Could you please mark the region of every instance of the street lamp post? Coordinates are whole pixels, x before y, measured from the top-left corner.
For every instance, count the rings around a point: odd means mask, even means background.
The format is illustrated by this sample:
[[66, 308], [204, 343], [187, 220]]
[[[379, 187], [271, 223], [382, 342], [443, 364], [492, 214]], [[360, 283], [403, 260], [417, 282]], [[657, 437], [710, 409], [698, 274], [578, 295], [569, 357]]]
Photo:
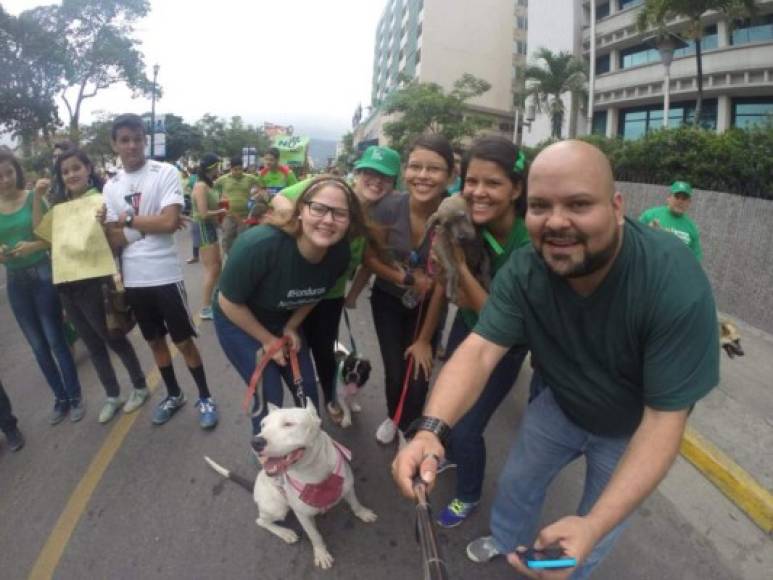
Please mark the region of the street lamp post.
[[150, 143], [150, 158], [153, 159], [155, 152], [155, 104], [156, 96], [157, 78], [160, 66], [156, 63], [153, 67], [153, 76], [152, 97], [151, 120]]

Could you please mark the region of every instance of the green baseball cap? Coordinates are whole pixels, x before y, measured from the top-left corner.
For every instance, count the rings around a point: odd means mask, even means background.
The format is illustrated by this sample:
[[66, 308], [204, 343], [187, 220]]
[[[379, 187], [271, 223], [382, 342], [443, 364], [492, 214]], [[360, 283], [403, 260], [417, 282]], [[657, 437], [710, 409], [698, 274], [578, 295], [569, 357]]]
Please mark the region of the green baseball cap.
[[671, 187], [671, 195], [681, 193], [691, 197], [693, 190], [692, 186], [688, 182], [684, 181], [675, 181]]
[[372, 145], [367, 148], [361, 157], [354, 165], [355, 170], [366, 169], [370, 169], [389, 177], [398, 178], [400, 167], [400, 157], [397, 151], [387, 147]]

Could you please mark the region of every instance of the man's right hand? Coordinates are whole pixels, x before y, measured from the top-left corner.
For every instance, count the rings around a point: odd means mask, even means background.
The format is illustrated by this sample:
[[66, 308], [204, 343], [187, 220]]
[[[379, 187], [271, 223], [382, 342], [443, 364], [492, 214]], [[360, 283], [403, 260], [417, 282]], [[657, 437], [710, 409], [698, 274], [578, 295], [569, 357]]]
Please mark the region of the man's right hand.
[[445, 449], [436, 436], [428, 431], [418, 431], [414, 437], [397, 455], [392, 464], [392, 475], [402, 494], [409, 498], [415, 498], [413, 482], [415, 477], [419, 474], [430, 492], [434, 484], [438, 466], [445, 454]]

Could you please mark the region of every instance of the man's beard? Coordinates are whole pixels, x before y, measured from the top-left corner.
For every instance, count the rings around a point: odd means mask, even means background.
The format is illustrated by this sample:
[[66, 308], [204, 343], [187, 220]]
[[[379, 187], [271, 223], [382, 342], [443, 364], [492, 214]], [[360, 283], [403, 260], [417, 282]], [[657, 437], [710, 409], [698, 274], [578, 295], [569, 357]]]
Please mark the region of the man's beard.
[[[556, 232], [552, 230], [546, 230], [542, 237], [542, 247], [539, 253], [547, 266], [556, 274], [562, 277], [572, 279], [587, 276], [607, 266], [614, 256], [617, 250], [620, 238], [620, 228], [615, 228], [613, 238], [607, 246], [595, 252], [587, 252], [587, 245], [588, 236], [579, 232], [569, 235]], [[569, 269], [556, 268], [546, 256], [544, 243], [549, 239], [560, 240], [571, 240], [585, 248], [585, 255], [581, 262], [572, 264]], [[552, 258], [553, 262], [567, 263], [568, 261]]]

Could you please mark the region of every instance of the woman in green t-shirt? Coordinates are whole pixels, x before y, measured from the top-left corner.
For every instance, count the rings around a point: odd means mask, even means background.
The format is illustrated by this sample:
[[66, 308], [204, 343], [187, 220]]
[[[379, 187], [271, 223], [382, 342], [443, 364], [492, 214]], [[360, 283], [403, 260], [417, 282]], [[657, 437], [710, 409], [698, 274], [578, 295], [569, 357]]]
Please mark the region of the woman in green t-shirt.
[[220, 247], [218, 242], [217, 223], [218, 218], [226, 213], [225, 209], [219, 208], [219, 199], [218, 194], [214, 187], [214, 181], [219, 173], [220, 158], [215, 153], [206, 153], [200, 161], [197, 174], [198, 178], [192, 190], [193, 218], [196, 226], [199, 230], [199, 254], [204, 270], [204, 279], [203, 304], [200, 314], [201, 320], [211, 320], [213, 316], [211, 304], [214, 290], [221, 272], [222, 265]]
[[[481, 234], [490, 258], [494, 275], [516, 249], [530, 243], [524, 220], [526, 201], [526, 168], [524, 155], [511, 141], [498, 137], [483, 137], [473, 144], [461, 167], [462, 193], [468, 204], [472, 220]], [[511, 349], [496, 367], [477, 402], [453, 428], [448, 440], [448, 463], [441, 465], [441, 469], [455, 463], [457, 467], [456, 496], [439, 515], [438, 522], [445, 527], [453, 527], [461, 523], [480, 501], [485, 468], [486, 452], [483, 433], [488, 422], [515, 382], [527, 349]], [[459, 309], [448, 340], [448, 354], [452, 353], [472, 330], [488, 297], [488, 292], [466, 266], [463, 252], [458, 252], [460, 277]], [[427, 315], [417, 340], [408, 350], [427, 377], [431, 374], [432, 364], [431, 341], [446, 303], [445, 284], [435, 284]]]
[[[222, 273], [214, 309], [215, 328], [223, 351], [247, 384], [256, 366], [256, 353], [272, 352], [276, 342], [283, 337], [290, 340], [289, 348], [297, 352], [304, 394], [318, 407], [317, 386], [307, 342], [303, 337], [301, 325], [305, 318], [345, 271], [350, 261], [349, 239], [364, 234], [364, 222], [356, 195], [344, 181], [326, 175], [311, 181], [300, 195], [289, 216], [282, 218], [272, 217], [268, 223], [250, 229], [237, 238]], [[262, 374], [262, 398], [255, 398], [252, 416], [253, 434], [260, 432], [260, 423], [266, 412], [266, 401], [281, 407], [283, 399], [282, 379], [289, 385], [293, 382], [285, 348], [276, 351]]]
[[[109, 277], [96, 277], [56, 284], [57, 290], [70, 320], [83, 340], [106, 394], [106, 399], [99, 413], [98, 422], [104, 424], [111, 420], [121, 407], [126, 412], [133, 412], [146, 398], [145, 393], [135, 393], [147, 388], [144, 374], [133, 346], [126, 336], [113, 337], [109, 334], [106, 324], [106, 314], [104, 303], [103, 286], [109, 283]], [[54, 205], [94, 195], [100, 195], [103, 183], [86, 153], [78, 149], [70, 149], [62, 153], [56, 161], [54, 169], [57, 191], [63, 192], [61, 198], [53, 199]], [[109, 354], [108, 347], [116, 353], [125, 367], [135, 390], [125, 405], [120, 396], [120, 387]], [[60, 226], [53, 224], [51, 235], [52, 246], [56, 244], [56, 237], [60, 232]], [[80, 259], [88, 260], [87, 252], [83, 252]], [[84, 241], [88, 230], [83, 228]], [[78, 255], [69, 257], [78, 261]]]
[[[32, 349], [38, 364], [55, 397], [54, 408], [49, 418], [49, 424], [58, 424], [70, 411], [72, 420], [79, 420], [83, 415], [81, 388], [72, 354], [65, 339], [61, 304], [52, 281], [52, 272], [46, 244], [35, 238], [33, 231], [33, 211], [41, 212], [42, 196], [24, 190], [24, 176], [22, 168], [11, 152], [0, 151], [0, 262], [6, 266], [8, 299], [17, 322]], [[48, 189], [48, 183], [43, 179], [40, 188], [43, 195]]]

